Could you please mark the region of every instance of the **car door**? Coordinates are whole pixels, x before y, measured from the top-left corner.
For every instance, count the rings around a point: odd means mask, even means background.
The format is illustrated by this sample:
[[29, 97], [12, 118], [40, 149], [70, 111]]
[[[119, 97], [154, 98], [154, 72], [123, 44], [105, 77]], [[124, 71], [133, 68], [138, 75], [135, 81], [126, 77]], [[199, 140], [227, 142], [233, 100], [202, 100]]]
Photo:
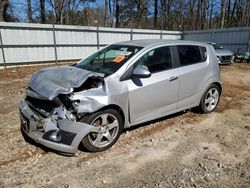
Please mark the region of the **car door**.
[[172, 112], [176, 111], [176, 105], [178, 97], [179, 82], [178, 77], [178, 73], [176, 69], [173, 69], [173, 60], [171, 47], [165, 46], [151, 50], [145, 54], [134, 64], [134, 68], [140, 66], [144, 66], [148, 67], [149, 71], [151, 72], [151, 76], [148, 78], [143, 78], [131, 79], [127, 80], [127, 84], [129, 92], [129, 104], [130, 118], [131, 124], [134, 124], [157, 118], [171, 113]]
[[180, 82], [179, 97], [177, 107], [180, 111], [181, 110], [193, 107], [199, 104], [200, 97], [199, 93], [204, 91], [200, 91], [204, 84], [207, 84], [209, 79], [211, 76], [211, 69], [207, 60], [207, 55], [206, 48], [201, 46], [191, 45], [179, 45], [175, 48], [178, 54], [179, 60], [179, 84]]

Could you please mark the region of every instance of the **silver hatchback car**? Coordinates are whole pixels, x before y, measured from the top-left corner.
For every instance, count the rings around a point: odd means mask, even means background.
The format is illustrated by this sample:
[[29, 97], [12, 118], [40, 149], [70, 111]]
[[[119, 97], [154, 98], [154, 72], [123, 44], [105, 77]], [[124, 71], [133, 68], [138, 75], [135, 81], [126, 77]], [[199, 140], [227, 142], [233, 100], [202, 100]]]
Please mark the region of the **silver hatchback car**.
[[78, 149], [79, 145], [83, 145], [87, 150], [94, 152], [106, 150], [112, 146], [118, 139], [124, 128], [126, 128], [184, 110], [196, 107], [203, 113], [210, 113], [217, 107], [222, 89], [220, 81], [220, 72], [216, 55], [212, 46], [205, 43], [178, 40], [136, 40], [112, 44], [71, 66], [60, 66], [43, 69], [33, 74], [27, 88], [26, 95], [19, 104], [21, 123], [21, 129], [24, 137], [30, 138], [43, 145], [63, 153], [75, 153]]

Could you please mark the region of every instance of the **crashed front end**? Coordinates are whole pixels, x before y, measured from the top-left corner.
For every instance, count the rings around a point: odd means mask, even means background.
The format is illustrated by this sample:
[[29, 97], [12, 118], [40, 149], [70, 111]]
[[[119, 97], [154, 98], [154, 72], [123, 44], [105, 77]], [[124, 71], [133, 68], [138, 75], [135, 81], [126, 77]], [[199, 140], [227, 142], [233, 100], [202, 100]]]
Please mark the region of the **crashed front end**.
[[73, 153], [77, 152], [79, 144], [80, 144], [83, 138], [91, 132], [98, 132], [97, 128], [93, 126], [79, 121], [84, 114], [90, 112], [83, 103], [90, 107], [90, 110], [96, 110], [101, 107], [101, 102], [92, 103], [94, 99], [89, 98], [89, 99], [81, 95], [78, 97], [77, 93], [86, 90], [96, 90], [103, 93], [103, 87], [102, 87], [104, 75], [69, 66], [62, 66], [60, 67], [46, 68], [33, 74], [26, 92], [26, 96], [20, 100], [19, 107], [21, 123], [21, 128], [23, 133], [38, 143], [55, 150], [64, 153]]

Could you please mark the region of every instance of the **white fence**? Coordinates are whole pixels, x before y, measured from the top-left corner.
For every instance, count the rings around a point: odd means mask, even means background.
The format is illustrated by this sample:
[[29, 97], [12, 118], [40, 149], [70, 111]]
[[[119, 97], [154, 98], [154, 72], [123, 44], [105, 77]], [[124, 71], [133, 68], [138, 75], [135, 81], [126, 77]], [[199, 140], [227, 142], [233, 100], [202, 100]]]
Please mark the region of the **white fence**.
[[134, 29], [113, 28], [78, 26], [59, 25], [41, 24], [15, 23], [0, 22], [0, 65], [8, 65], [29, 63], [36, 62], [47, 62], [67, 60], [77, 60], [86, 57], [98, 49], [111, 43], [128, 40], [145, 39], [181, 39], [217, 43], [231, 50], [236, 53], [239, 48], [243, 52], [250, 50], [250, 27], [224, 29], [182, 32], [178, 31], [164, 31], [156, 30]]
[[182, 39], [186, 40], [190, 40], [206, 42], [214, 42], [224, 47], [231, 50], [236, 54], [239, 49], [241, 53], [247, 52], [245, 51], [250, 51], [250, 27], [242, 27], [240, 28], [235, 28], [221, 29], [209, 30], [191, 31], [183, 32], [183, 34]]
[[46, 62], [66, 60], [76, 60], [87, 56], [101, 47], [108, 45], [108, 44], [120, 41], [142, 39], [181, 39], [181, 32], [175, 31], [163, 31], [155, 30], [111, 28], [97, 27], [75, 26], [59, 25], [39, 24], [17, 23], [12, 23], [0, 22], [0, 42], [1, 46], [0, 59], [0, 65], [8, 65], [21, 63], [42, 62]]

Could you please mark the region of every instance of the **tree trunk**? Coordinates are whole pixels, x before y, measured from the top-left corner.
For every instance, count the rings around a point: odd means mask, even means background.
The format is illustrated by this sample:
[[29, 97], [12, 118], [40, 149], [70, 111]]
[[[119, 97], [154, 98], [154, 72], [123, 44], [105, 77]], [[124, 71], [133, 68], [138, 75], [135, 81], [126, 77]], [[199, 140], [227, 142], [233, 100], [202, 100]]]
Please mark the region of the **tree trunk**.
[[231, 24], [234, 25], [235, 25], [235, 18], [234, 17], [236, 5], [237, 1], [235, 1], [233, 5], [233, 7], [231, 13]]
[[136, 7], [137, 11], [136, 16], [136, 21], [137, 25], [139, 28], [143, 28], [143, 16], [144, 6], [143, 2], [144, 4], [143, 0], [137, 0], [136, 3]]
[[54, 9], [56, 17], [56, 23], [58, 24], [62, 24], [63, 22], [63, 10], [64, 0], [54, 0], [55, 7]]
[[89, 22], [88, 19], [89, 21], [88, 14], [88, 10], [86, 8], [84, 11], [84, 18], [87, 26], [89, 26]]
[[157, 22], [158, 10], [158, 0], [154, 0], [154, 28], [155, 30], [157, 26]]
[[41, 22], [43, 25], [46, 21], [45, 6], [45, 0], [40, 0], [40, 12]]
[[109, 10], [110, 20], [109, 21], [110, 25], [108, 26], [112, 27], [113, 25], [113, 12], [111, 0], [109, 0]]
[[65, 23], [68, 25], [70, 23], [69, 19], [70, 21], [70, 14], [69, 16], [71, 8], [71, 2], [72, 4], [71, 0], [67, 0], [66, 4], [67, 2], [66, 12], [65, 19], [66, 17], [65, 21], [66, 19]]
[[211, 29], [211, 25], [213, 12], [214, 4], [214, 0], [212, 0], [210, 5], [211, 5], [209, 16], [209, 24], [208, 28]]
[[221, 0], [221, 19], [220, 28], [223, 29], [224, 28], [225, 18], [225, 10], [226, 12], [225, 0]]
[[207, 0], [203, 0], [203, 12], [201, 29], [206, 29], [207, 23]]
[[226, 18], [227, 22], [227, 27], [230, 27], [231, 23], [230, 10], [231, 12], [231, 0], [228, 0], [228, 4], [227, 13], [227, 20]]
[[60, 23], [62, 26], [63, 22], [63, 8], [60, 15]]
[[31, 0], [27, 0], [27, 10], [28, 22], [31, 23], [32, 21], [32, 9]]
[[200, 25], [200, 17], [201, 7], [200, 9], [201, 5], [201, 0], [198, 0], [197, 11], [195, 25], [195, 30], [197, 30], [199, 25]]
[[249, 14], [250, 3], [248, 0], [244, 5], [242, 16], [242, 22], [241, 26], [249, 26], [249, 18], [250, 12]]
[[172, 19], [170, 19], [171, 8], [172, 4], [172, 0], [168, 0], [166, 4], [166, 9], [165, 20], [164, 18], [165, 21], [164, 26], [165, 24], [165, 29], [169, 29], [172, 25], [173, 21], [172, 23]]
[[115, 2], [116, 6], [116, 11], [115, 16], [116, 18], [116, 22], [115, 26], [116, 28], [120, 26], [120, 14], [119, 16], [120, 12], [120, 0], [116, 0]]
[[0, 0], [0, 21], [6, 21], [5, 17], [6, 19], [6, 11], [8, 7], [9, 3], [8, 0]]
[[166, 11], [167, 7], [166, 9], [167, 4], [166, 6], [166, 0], [162, 0], [160, 1], [161, 5], [160, 3], [161, 9], [161, 15], [160, 19], [161, 23], [161, 30], [164, 30], [166, 27], [165, 22], [166, 24], [165, 18], [166, 18], [165, 14], [166, 16]]
[[109, 4], [108, 0], [105, 0], [104, 14], [104, 26], [107, 27], [108, 23], [107, 24], [108, 20], [108, 13], [109, 7], [108, 9]]
[[194, 28], [194, 16], [195, 18], [194, 13], [194, 9], [195, 1], [194, 0], [190, 0], [189, 3], [188, 7], [189, 5], [189, 11], [188, 15], [189, 13], [189, 18], [187, 20], [188, 24], [187, 22], [188, 25], [188, 29], [190, 30], [193, 30]]

